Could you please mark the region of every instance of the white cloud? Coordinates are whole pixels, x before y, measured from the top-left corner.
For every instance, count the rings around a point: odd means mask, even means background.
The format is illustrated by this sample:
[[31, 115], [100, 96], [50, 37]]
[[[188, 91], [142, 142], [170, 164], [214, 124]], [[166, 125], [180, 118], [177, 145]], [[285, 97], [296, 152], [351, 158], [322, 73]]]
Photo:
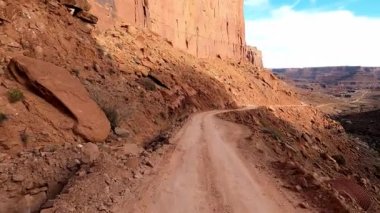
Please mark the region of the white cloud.
[[378, 56], [380, 51], [380, 18], [372, 18], [356, 16], [349, 11], [344, 10], [330, 11], [297, 11], [287, 6], [272, 11], [271, 17], [259, 20], [246, 20], [246, 31], [247, 43], [251, 45], [256, 46], [263, 51], [265, 66], [273, 68], [282, 67], [298, 67], [321, 66], [350, 65], [373, 66], [380, 66], [380, 60]]
[[265, 6], [269, 4], [269, 0], [244, 0], [244, 4], [247, 6], [251, 6], [255, 7], [260, 6]]

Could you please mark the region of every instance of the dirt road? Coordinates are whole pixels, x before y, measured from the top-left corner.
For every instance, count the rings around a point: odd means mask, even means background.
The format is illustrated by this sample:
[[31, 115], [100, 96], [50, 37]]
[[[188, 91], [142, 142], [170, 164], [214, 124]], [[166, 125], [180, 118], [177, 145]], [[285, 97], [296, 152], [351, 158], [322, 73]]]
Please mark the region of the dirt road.
[[329, 106], [334, 106], [346, 104], [354, 104], [360, 102], [367, 96], [370, 91], [368, 90], [364, 90], [360, 96], [353, 100], [348, 102], [336, 103], [328, 103], [320, 104], [315, 107], [320, 108], [321, 108]]
[[274, 180], [263, 173], [241, 157], [235, 147], [236, 142], [250, 135], [250, 131], [245, 127], [218, 119], [215, 115], [221, 111], [211, 111], [197, 114], [191, 117], [173, 139], [172, 143], [177, 143], [177, 147], [166, 163], [162, 165], [151, 185], [141, 192], [140, 196], [134, 201], [129, 202], [115, 212], [179, 213], [215, 212], [234, 212], [238, 213], [253, 212], [306, 212], [299, 208], [284, 195], [276, 184]]

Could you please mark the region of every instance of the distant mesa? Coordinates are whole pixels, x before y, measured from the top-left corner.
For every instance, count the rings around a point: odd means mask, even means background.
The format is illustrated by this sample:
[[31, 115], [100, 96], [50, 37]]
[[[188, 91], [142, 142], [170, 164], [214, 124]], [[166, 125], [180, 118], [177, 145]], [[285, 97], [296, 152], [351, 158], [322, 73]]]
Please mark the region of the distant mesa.
[[293, 68], [273, 69], [272, 71], [281, 78], [298, 82], [320, 83], [322, 86], [335, 85], [339, 84], [344, 86], [361, 87], [366, 87], [370, 86], [375, 88], [380, 86], [380, 67], [371, 67], [349, 66], [338, 66], [336, 67], [321, 67], [299, 68]]

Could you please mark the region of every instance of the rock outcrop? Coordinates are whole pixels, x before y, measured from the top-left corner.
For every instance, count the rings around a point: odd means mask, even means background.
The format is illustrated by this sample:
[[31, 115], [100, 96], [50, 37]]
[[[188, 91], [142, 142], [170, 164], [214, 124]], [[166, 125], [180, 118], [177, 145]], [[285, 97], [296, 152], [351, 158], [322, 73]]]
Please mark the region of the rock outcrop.
[[[243, 10], [243, 0], [231, 1], [203, 0], [204, 1], [168, 0], [155, 1], [143, 0], [88, 0], [92, 6], [91, 12], [99, 17], [99, 27], [104, 28], [123, 23], [143, 28], [147, 28], [160, 35], [168, 39], [174, 46], [194, 55], [202, 58], [211, 57], [231, 58], [240, 60], [247, 56], [247, 49], [245, 41], [245, 28]], [[262, 60], [255, 60], [255, 62]]]
[[62, 4], [67, 6], [68, 7], [75, 8], [79, 10], [89, 11], [91, 9], [91, 5], [89, 4], [87, 0], [59, 0]]
[[259, 50], [255, 47], [247, 46], [246, 57], [248, 61], [249, 61], [257, 67], [263, 68], [262, 55], [261, 51]]
[[71, 76], [67, 70], [46, 62], [23, 56], [19, 56], [12, 59], [9, 65], [9, 69], [11, 73], [16, 79], [20, 83], [35, 90], [51, 103], [59, 106], [63, 106], [63, 110], [67, 110], [77, 119], [77, 124], [74, 130], [86, 139], [90, 141], [104, 141], [110, 132], [110, 124], [104, 113], [95, 102], [91, 99], [89, 94], [79, 80]]

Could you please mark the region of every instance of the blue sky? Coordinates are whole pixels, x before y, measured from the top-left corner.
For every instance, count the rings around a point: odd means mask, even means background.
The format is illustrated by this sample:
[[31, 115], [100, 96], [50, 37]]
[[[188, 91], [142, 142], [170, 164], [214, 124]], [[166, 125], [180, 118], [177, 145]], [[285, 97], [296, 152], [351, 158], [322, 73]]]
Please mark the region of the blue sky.
[[380, 66], [380, 57], [378, 57], [380, 49], [380, 0], [245, 0], [246, 34], [246, 40], [249, 45], [256, 46], [263, 51], [265, 65], [270, 68], [285, 67], [330, 66], [346, 65], [375, 66]]

